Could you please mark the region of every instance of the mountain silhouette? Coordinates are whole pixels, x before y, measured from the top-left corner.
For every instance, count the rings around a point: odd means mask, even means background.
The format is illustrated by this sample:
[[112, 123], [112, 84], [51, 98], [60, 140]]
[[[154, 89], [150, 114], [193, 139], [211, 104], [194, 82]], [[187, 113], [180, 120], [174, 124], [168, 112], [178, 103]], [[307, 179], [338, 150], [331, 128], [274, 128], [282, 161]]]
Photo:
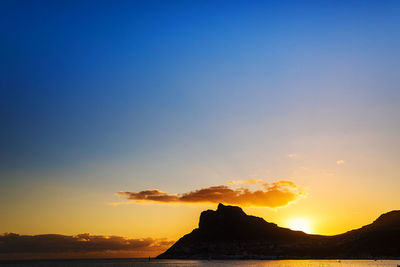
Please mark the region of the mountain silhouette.
[[361, 228], [338, 235], [332, 236], [313, 235], [280, 227], [261, 218], [248, 215], [239, 207], [219, 204], [216, 211], [212, 210], [203, 211], [200, 216], [199, 227], [181, 238], [166, 251], [157, 257], [161, 259], [269, 259], [292, 258], [350, 258], [354, 259], [383, 258], [400, 258], [400, 211], [392, 211], [382, 215], [372, 223]]

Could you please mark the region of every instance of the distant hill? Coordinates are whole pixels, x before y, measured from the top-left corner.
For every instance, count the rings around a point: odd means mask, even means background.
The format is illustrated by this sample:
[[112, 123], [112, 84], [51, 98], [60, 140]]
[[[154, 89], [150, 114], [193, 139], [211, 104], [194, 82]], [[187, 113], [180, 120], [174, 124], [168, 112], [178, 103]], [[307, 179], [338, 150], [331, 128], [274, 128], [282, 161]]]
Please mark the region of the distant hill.
[[157, 257], [161, 259], [267, 259], [290, 258], [353, 258], [365, 259], [372, 258], [400, 258], [400, 211], [392, 211], [382, 215], [372, 223], [359, 229], [335, 236], [310, 235], [303, 232], [280, 227], [261, 218], [247, 215], [240, 207], [219, 204], [216, 211], [212, 210], [203, 211], [200, 216], [199, 227], [181, 238], [166, 251]]

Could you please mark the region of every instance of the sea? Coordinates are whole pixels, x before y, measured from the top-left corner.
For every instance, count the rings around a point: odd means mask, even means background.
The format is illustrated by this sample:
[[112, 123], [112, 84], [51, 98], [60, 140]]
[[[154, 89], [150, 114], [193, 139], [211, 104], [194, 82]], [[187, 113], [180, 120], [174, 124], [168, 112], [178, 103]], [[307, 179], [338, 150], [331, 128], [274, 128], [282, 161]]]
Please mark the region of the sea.
[[365, 267], [396, 267], [400, 266], [400, 260], [203, 260], [158, 260], [138, 259], [98, 259], [94, 260], [52, 260], [16, 261], [0, 262], [0, 266], [21, 267], [31, 266], [40, 267], [65, 267], [69, 266], [74, 267], [92, 267], [96, 266], [101, 267], [128, 267], [132, 266], [145, 267], [154, 267], [158, 266], [163, 267], [198, 267], [206, 266], [217, 267], [234, 266], [257, 267]]

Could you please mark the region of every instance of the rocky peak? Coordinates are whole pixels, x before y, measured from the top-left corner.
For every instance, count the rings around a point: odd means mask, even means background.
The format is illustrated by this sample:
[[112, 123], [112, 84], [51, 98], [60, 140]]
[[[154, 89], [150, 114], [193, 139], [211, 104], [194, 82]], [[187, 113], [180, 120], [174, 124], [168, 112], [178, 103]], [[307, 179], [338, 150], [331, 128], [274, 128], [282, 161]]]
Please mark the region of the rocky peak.
[[247, 216], [246, 214], [240, 207], [224, 205], [220, 202], [216, 211], [212, 210], [207, 210], [202, 212], [200, 216], [199, 225], [199, 229], [205, 229], [214, 228], [217, 226], [223, 226], [224, 224], [228, 224], [234, 222], [243, 217]]
[[216, 211], [217, 213], [226, 215], [231, 216], [246, 216], [246, 214], [240, 207], [236, 206], [223, 205], [222, 203], [219, 203]]

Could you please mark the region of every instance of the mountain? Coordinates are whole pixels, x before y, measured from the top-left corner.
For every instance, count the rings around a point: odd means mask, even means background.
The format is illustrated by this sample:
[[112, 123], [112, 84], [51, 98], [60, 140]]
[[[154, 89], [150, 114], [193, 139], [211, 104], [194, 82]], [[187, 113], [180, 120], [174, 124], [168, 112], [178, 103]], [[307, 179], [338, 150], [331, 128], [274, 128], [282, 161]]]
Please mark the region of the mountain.
[[239, 207], [219, 204], [216, 211], [212, 210], [203, 211], [200, 216], [199, 227], [181, 238], [166, 251], [157, 257], [161, 259], [267, 259], [292, 258], [400, 258], [400, 211], [393, 211], [382, 215], [372, 223], [359, 229], [335, 236], [310, 235], [303, 232], [280, 227], [261, 218], [248, 215]]

